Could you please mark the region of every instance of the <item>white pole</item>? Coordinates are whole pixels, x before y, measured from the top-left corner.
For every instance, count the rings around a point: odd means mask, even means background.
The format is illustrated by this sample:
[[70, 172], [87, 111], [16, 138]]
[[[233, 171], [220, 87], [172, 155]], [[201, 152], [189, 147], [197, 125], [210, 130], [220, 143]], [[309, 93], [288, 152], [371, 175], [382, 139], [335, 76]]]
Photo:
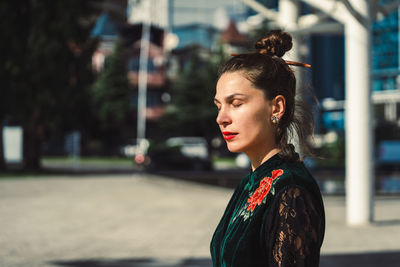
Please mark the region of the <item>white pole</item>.
[[[299, 0], [279, 0], [279, 12], [278, 19], [279, 23], [283, 28], [283, 30], [289, 31], [292, 29], [296, 29], [299, 17]], [[293, 47], [290, 52], [290, 59], [295, 61], [299, 61], [300, 57], [299, 50], [299, 46], [300, 44], [298, 35], [292, 33], [293, 41]]]
[[372, 221], [373, 215], [373, 172], [374, 168], [373, 149], [372, 113], [370, 72], [371, 66], [371, 35], [370, 8], [368, 0], [351, 0], [350, 3], [367, 21], [366, 25], [362, 25], [357, 19], [351, 16], [345, 25], [346, 75], [346, 107], [345, 111], [346, 135], [346, 191], [347, 223], [350, 225], [365, 225]]
[[[290, 31], [298, 28], [299, 12], [300, 14], [299, 7], [299, 0], [279, 0], [279, 14], [278, 18], [279, 20], [279, 24], [283, 27], [283, 31], [284, 30]], [[292, 33], [292, 37], [293, 47], [288, 54], [288, 59], [293, 61], [302, 62], [302, 57], [300, 51], [300, 47], [302, 44], [301, 39], [301, 35], [295, 34], [297, 33]], [[295, 68], [297, 81], [296, 88], [300, 89], [302, 85], [302, 74], [300, 68]]]
[[285, 28], [284, 30], [296, 28], [297, 27], [297, 23], [299, 16], [299, 1], [297, 0], [280, 0], [279, 3], [279, 14], [278, 16], [279, 24]]
[[144, 154], [146, 145], [145, 141], [146, 121], [146, 112], [147, 90], [147, 83], [148, 75], [147, 71], [149, 51], [150, 39], [150, 10], [151, 4], [149, 0], [147, 2], [148, 5], [146, 9], [149, 15], [148, 17], [149, 21], [143, 20], [142, 25], [142, 32], [140, 54], [139, 70], [138, 85], [138, 103], [137, 126], [137, 136], [138, 154]]

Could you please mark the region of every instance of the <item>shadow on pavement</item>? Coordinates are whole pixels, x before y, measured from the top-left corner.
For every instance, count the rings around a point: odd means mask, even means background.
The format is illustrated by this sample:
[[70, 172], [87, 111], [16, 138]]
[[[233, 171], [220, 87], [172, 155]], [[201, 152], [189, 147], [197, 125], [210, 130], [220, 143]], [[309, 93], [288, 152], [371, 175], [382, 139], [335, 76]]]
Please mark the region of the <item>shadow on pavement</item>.
[[210, 258], [198, 258], [194, 259], [190, 258], [171, 262], [159, 260], [148, 258], [139, 258], [137, 259], [92, 259], [82, 260], [60, 261], [52, 261], [51, 264], [58, 266], [84, 267], [147, 267], [211, 267], [212, 265]]
[[228, 188], [232, 189], [236, 187], [242, 178], [247, 174], [247, 170], [236, 169], [234, 170], [228, 170], [206, 171], [154, 171], [149, 173], [173, 179], [177, 179], [194, 182], [198, 183], [211, 185]]
[[[170, 262], [149, 258], [139, 258], [137, 259], [90, 259], [82, 260], [60, 261], [54, 261], [50, 263], [56, 266], [85, 267], [164, 267], [211, 267], [212, 265], [210, 258], [195, 258], [197, 259], [189, 258], [178, 261]], [[365, 253], [351, 254], [322, 255], [320, 261], [320, 267], [374, 267], [378, 266], [393, 267], [399, 266], [400, 258], [400, 251], [392, 251], [388, 252]]]
[[400, 225], [400, 220], [398, 219], [393, 219], [391, 220], [382, 220], [374, 221], [373, 224], [375, 226], [385, 226]]
[[338, 267], [336, 266], [345, 267], [374, 267], [378, 266], [391, 267], [395, 267], [399, 266], [400, 258], [400, 251], [382, 251], [384, 252], [364, 253], [352, 254], [322, 255], [320, 261], [320, 267]]

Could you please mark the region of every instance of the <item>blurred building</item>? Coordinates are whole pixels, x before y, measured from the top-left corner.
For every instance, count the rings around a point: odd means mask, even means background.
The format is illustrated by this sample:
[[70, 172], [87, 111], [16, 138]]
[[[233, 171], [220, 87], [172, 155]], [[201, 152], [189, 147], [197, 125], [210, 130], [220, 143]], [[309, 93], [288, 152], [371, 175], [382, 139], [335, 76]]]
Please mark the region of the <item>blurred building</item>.
[[[248, 7], [240, 0], [220, 0], [208, 1], [186, 0], [174, 0], [171, 5], [170, 20], [170, 28], [173, 33], [177, 35], [179, 42], [177, 48], [178, 49], [193, 45], [199, 45], [210, 50], [215, 49], [218, 42], [219, 42], [221, 33], [230, 27], [230, 22], [235, 20], [235, 29], [237, 24], [242, 25], [244, 21], [248, 18]], [[237, 31], [242, 33], [247, 30], [243, 27]]]
[[189, 60], [191, 52], [195, 51], [206, 61], [216, 53], [219, 53], [222, 49], [226, 54], [239, 53], [243, 52], [248, 46], [247, 29], [240, 26], [244, 25], [245, 21], [248, 17], [248, 7], [238, 0], [231, 1], [223, 0], [217, 0], [206, 4], [198, 1], [191, 1], [175, 0], [173, 3], [173, 12], [170, 14], [171, 18], [171, 30], [179, 41], [177, 47], [172, 50], [169, 58], [170, 64], [170, 74], [173, 79], [177, 74], [185, 68], [185, 64]]
[[313, 92], [321, 103], [322, 111], [319, 118], [317, 115], [317, 132], [322, 132], [333, 130], [344, 131], [344, 110], [345, 88], [345, 60], [344, 35], [334, 35], [322, 34], [311, 36], [309, 39], [310, 45], [309, 62], [311, 62], [312, 68], [312, 73], [311, 82]]
[[168, 82], [166, 68], [166, 54], [164, 43], [165, 30], [167, 26], [167, 19], [166, 10], [167, 6], [158, 6], [169, 1], [153, 1], [158, 5], [150, 5], [149, 1], [115, 1], [105, 1], [103, 14], [99, 18], [92, 32], [93, 36], [99, 38], [99, 46], [93, 56], [93, 68], [98, 72], [102, 71], [106, 58], [113, 52], [117, 39], [121, 38], [125, 47], [127, 73], [132, 90], [131, 102], [133, 106], [137, 106], [138, 96], [138, 84], [140, 53], [140, 47], [142, 32], [142, 22], [151, 23], [150, 34], [150, 38], [149, 57], [147, 69], [148, 73], [147, 88], [147, 100], [146, 119], [151, 120], [156, 120], [162, 116], [168, 99]]
[[113, 49], [118, 37], [119, 29], [122, 25], [126, 23], [126, 13], [125, 11], [127, 3], [127, 0], [106, 0], [101, 3], [100, 9], [104, 11], [102, 13], [99, 17], [92, 31], [92, 36], [99, 39], [99, 43], [98, 47], [93, 56], [92, 64], [95, 71], [100, 72], [104, 66], [105, 58], [112, 53]]
[[[399, 87], [400, 83], [399, 46], [399, 38], [400, 31], [399, 22], [399, 10], [398, 10], [379, 20], [373, 24], [373, 34], [372, 38], [373, 42], [372, 57], [372, 88], [374, 96], [374, 102], [376, 105], [376, 117], [381, 121], [397, 124], [400, 128], [400, 91]], [[381, 1], [385, 3], [390, 1]]]
[[99, 74], [103, 69], [105, 61], [105, 58], [111, 54], [114, 48], [115, 44], [117, 40], [118, 33], [119, 31], [117, 25], [111, 18], [109, 14], [104, 13], [99, 16], [99, 18], [92, 32], [92, 36], [99, 38], [99, 44], [96, 50], [93, 55], [92, 64], [94, 70]]
[[168, 30], [170, 20], [169, 16], [171, 0], [128, 0], [127, 11], [127, 19], [130, 24], [140, 24], [144, 22], [163, 29]]
[[[151, 26], [150, 31], [150, 40], [149, 55], [147, 67], [147, 98], [146, 119], [151, 120], [157, 120], [162, 116], [165, 109], [166, 103], [165, 98], [168, 93], [168, 83], [166, 67], [167, 60], [164, 48], [164, 30], [155, 26]], [[132, 105], [137, 105], [139, 74], [140, 52], [142, 26], [141, 22], [140, 24], [126, 24], [123, 28], [121, 34], [126, 43], [128, 70], [128, 77], [133, 89]]]
[[175, 50], [183, 49], [190, 46], [194, 45], [198, 45], [204, 48], [211, 50], [216, 42], [218, 34], [218, 30], [211, 25], [196, 23], [191, 24], [176, 26], [173, 29], [173, 33], [177, 35], [179, 42]]
[[[375, 124], [379, 126], [383, 122], [389, 122], [400, 126], [399, 113], [400, 94], [399, 85], [400, 80], [399, 51], [399, 25], [398, 10], [383, 18], [378, 19], [372, 26], [372, 68], [371, 72], [372, 92], [372, 100], [375, 106]], [[312, 78], [312, 83], [316, 95], [322, 104], [323, 112], [320, 119], [320, 129], [331, 130], [344, 130], [344, 129], [345, 67], [344, 57], [345, 53], [344, 42], [344, 37], [341, 35], [316, 35], [311, 37], [311, 51], [310, 56], [313, 67]]]
[[[132, 87], [132, 103], [137, 103], [137, 89], [141, 28], [142, 22], [152, 23], [150, 51], [147, 106], [147, 119], [156, 120], [162, 115], [166, 103], [170, 98], [168, 90], [168, 77], [175, 78], [184, 68], [194, 48], [205, 60], [215, 52], [221, 43], [227, 53], [237, 53], [248, 46], [246, 20], [255, 13], [239, 0], [218, 0], [210, 1], [180, 0], [124, 0], [105, 1], [105, 12], [99, 19], [92, 33], [100, 38], [100, 45], [92, 59], [95, 70], [101, 71], [105, 58], [111, 53], [118, 33], [125, 39], [128, 53], [127, 66]], [[312, 64], [312, 71], [305, 84], [310, 85], [321, 104], [322, 110], [317, 119], [317, 131], [322, 132], [333, 130], [344, 131], [345, 66], [345, 56], [344, 37], [340, 34], [320, 34], [303, 37], [308, 51], [304, 61]], [[372, 86], [377, 122], [386, 121], [399, 125], [399, 104], [400, 100], [399, 81], [399, 22], [398, 11], [373, 23], [372, 74]], [[279, 0], [260, 1], [260, 3], [272, 9], [277, 9]], [[166, 47], [165, 37], [173, 36], [177, 39], [172, 47]], [[312, 12], [306, 5], [302, 3], [302, 14]]]
[[221, 33], [220, 37], [220, 41], [223, 46], [224, 50], [227, 54], [241, 53], [245, 50], [243, 49], [249, 47], [249, 43], [248, 39], [245, 34], [240, 33], [238, 29], [234, 20], [230, 20], [230, 21], [227, 28]]

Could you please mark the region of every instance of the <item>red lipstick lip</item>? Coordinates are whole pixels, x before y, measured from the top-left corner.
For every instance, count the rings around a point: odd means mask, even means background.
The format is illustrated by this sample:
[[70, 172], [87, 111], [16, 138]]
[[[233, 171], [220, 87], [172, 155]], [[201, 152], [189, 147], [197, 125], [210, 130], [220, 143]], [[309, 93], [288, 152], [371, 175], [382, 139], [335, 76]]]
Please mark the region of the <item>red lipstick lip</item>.
[[231, 135], [236, 134], [234, 135], [238, 134], [234, 132], [225, 131], [221, 133], [224, 135]]
[[223, 134], [225, 140], [230, 140], [234, 138], [238, 133], [225, 131], [221, 133]]

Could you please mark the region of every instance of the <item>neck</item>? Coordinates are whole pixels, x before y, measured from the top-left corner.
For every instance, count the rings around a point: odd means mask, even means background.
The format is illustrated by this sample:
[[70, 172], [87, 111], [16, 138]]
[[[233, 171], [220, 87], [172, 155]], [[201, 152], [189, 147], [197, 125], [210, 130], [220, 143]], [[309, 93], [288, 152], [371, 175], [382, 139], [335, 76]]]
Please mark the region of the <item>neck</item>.
[[280, 152], [280, 149], [278, 148], [274, 148], [263, 154], [249, 155], [248, 153], [248, 156], [251, 162], [252, 167], [252, 171], [253, 171], [262, 164], [273, 156]]

